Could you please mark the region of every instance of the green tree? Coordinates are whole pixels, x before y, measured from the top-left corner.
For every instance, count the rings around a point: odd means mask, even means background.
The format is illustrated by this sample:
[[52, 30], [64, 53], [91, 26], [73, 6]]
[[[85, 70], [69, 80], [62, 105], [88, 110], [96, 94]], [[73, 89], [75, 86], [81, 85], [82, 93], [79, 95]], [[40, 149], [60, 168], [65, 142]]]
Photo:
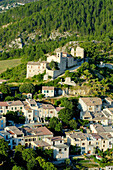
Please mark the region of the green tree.
[[11, 94], [11, 92], [10, 87], [4, 84], [3, 83], [0, 87], [0, 91], [4, 94], [7, 95]]
[[36, 152], [31, 148], [29, 148], [22, 151], [22, 156], [23, 160], [27, 162], [31, 160], [33, 157], [33, 159], [36, 158]]
[[9, 148], [8, 144], [4, 139], [0, 139], [0, 160], [2, 161], [6, 160], [6, 159], [8, 156], [8, 152]]
[[50, 121], [49, 125], [51, 129], [55, 129], [55, 128], [59, 121], [58, 122], [58, 118], [54, 117], [50, 119]]
[[15, 165], [16, 166], [13, 166], [12, 170], [25, 170], [23, 167]]
[[72, 119], [73, 115], [72, 109], [71, 111], [69, 108], [65, 108], [61, 110], [60, 110], [58, 114], [59, 119], [61, 119], [63, 123], [66, 123], [64, 124], [69, 125], [69, 121]]
[[53, 60], [49, 63], [49, 68], [50, 66], [51, 70], [57, 70], [58, 68], [58, 63], [53, 61]]
[[35, 86], [31, 83], [25, 83], [21, 85], [19, 89], [20, 92], [23, 93], [34, 93], [35, 91]]
[[73, 119], [69, 121], [69, 124], [72, 129], [77, 129], [77, 124], [76, 120]]

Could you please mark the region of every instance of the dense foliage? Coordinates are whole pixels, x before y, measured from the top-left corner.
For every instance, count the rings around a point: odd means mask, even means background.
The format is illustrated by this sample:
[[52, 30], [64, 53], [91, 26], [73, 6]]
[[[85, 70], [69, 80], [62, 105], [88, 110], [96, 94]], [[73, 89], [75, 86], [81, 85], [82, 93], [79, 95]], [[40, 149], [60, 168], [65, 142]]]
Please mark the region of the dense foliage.
[[105, 34], [111, 38], [112, 40], [113, 36], [113, 32], [112, 30], [113, 24], [112, 20], [113, 16], [113, 13], [112, 8], [113, 4], [112, 0], [83, 0], [79, 1], [75, 0], [58, 0], [60, 1], [52, 0], [42, 0], [37, 2], [28, 4], [19, 8], [15, 8], [10, 10], [6, 13], [1, 14], [0, 17], [0, 24], [1, 26], [5, 24], [13, 22], [7, 28], [3, 29], [0, 30], [0, 41], [3, 45], [6, 41], [9, 42], [19, 35], [24, 32], [30, 33], [36, 30], [48, 36], [52, 30], [56, 30], [59, 29], [59, 31], [63, 32], [68, 30], [73, 31], [77, 33], [79, 32], [84, 35], [98, 36], [99, 39], [104, 38]]

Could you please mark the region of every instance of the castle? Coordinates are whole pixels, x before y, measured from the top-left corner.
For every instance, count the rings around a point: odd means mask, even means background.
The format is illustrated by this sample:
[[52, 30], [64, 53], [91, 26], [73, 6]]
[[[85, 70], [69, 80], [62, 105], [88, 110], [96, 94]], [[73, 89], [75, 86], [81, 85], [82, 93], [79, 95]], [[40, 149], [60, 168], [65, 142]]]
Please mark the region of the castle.
[[[28, 62], [27, 67], [27, 78], [32, 77], [35, 75], [38, 75], [39, 73], [42, 74], [46, 69], [46, 75], [43, 77], [46, 77], [50, 76], [54, 79], [55, 78], [61, 74], [65, 72], [65, 70], [69, 68], [70, 67], [75, 66], [77, 63], [77, 61], [70, 55], [66, 53], [61, 52], [57, 52], [56, 55], [54, 55], [47, 57], [47, 61], [37, 62]], [[56, 70], [51, 70], [49, 66], [49, 63], [52, 61], [57, 62], [58, 64], [58, 69]], [[48, 78], [44, 78], [46, 79]]]
[[[77, 64], [77, 60], [71, 55], [68, 54], [63, 52], [56, 52], [56, 55], [49, 56], [47, 57], [47, 61], [37, 62], [28, 62], [27, 67], [27, 76], [25, 77], [29, 78], [35, 76], [33, 75], [38, 75], [39, 73], [42, 74], [46, 69], [46, 75], [44, 75], [44, 80], [47, 80], [49, 76], [50, 77], [53, 79], [54, 79], [63, 73], [68, 69], [71, 67], [75, 66]], [[50, 69], [49, 64], [50, 62], [51, 64], [51, 61], [57, 62], [58, 66], [57, 70]]]

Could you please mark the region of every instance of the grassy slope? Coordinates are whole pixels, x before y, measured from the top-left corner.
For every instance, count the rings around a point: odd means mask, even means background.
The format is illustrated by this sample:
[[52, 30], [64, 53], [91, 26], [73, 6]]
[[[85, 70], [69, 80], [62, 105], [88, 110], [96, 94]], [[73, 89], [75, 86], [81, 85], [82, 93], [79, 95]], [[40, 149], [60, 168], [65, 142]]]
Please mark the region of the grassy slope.
[[1, 60], [0, 63], [0, 73], [1, 73], [7, 69], [7, 68], [11, 68], [16, 66], [20, 64], [21, 64], [21, 59], [15, 59], [11, 60]]

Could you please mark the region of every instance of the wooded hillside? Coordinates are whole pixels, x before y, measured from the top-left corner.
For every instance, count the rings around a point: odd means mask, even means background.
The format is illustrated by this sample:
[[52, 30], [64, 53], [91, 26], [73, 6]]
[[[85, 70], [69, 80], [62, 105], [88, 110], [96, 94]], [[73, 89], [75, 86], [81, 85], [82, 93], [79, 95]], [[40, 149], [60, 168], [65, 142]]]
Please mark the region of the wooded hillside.
[[26, 4], [25, 6], [14, 8], [3, 14], [0, 14], [0, 26], [13, 22], [8, 27], [4, 29], [0, 29], [0, 41], [2, 45], [7, 42], [9, 42], [19, 35], [21, 33], [25, 32], [30, 33], [34, 31], [35, 30], [40, 30], [41, 34], [48, 35], [52, 30], [56, 30], [59, 29], [60, 32], [69, 31], [73, 31], [78, 32], [83, 35], [87, 35], [97, 37], [104, 38], [105, 35], [109, 36], [112, 40], [113, 36], [113, 29], [112, 31], [113, 25], [113, 0], [79, 0], [81, 1], [75, 0], [42, 0], [40, 1]]

